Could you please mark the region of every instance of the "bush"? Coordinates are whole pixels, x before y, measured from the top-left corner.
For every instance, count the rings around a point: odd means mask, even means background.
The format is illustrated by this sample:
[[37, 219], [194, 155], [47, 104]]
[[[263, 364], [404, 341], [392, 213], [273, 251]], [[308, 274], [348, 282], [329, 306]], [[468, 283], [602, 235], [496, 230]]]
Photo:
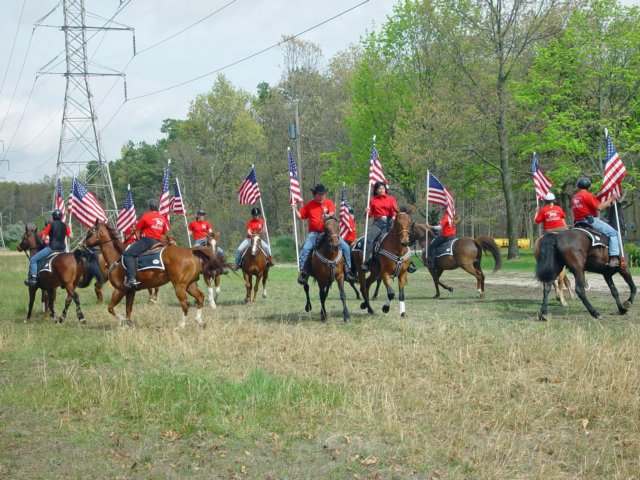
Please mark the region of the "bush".
[[296, 263], [296, 252], [294, 239], [289, 237], [274, 237], [271, 242], [272, 256], [274, 257], [274, 261], [280, 263]]
[[628, 257], [629, 265], [633, 267], [634, 266], [640, 266], [640, 247], [634, 244], [625, 244], [625, 251]]
[[21, 223], [7, 225], [3, 230], [3, 235], [5, 244], [7, 248], [14, 251], [21, 240], [25, 230], [25, 226]]

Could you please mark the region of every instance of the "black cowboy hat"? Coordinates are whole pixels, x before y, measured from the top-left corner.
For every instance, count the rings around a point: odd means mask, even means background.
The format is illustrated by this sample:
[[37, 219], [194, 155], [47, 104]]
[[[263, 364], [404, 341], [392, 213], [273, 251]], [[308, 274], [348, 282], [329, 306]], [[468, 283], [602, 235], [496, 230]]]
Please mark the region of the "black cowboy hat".
[[325, 194], [327, 193], [327, 189], [326, 188], [323, 184], [319, 183], [310, 191], [315, 194]]
[[197, 212], [197, 216], [202, 216], [206, 215], [206, 211], [202, 210], [198, 210]]

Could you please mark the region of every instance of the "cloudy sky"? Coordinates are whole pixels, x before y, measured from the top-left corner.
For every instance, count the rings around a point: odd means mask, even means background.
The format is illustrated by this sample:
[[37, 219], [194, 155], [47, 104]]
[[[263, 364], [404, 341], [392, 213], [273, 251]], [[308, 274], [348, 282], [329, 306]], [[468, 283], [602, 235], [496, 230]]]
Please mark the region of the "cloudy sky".
[[[233, 66], [225, 67], [278, 43], [283, 35], [294, 35], [328, 21], [300, 36], [321, 46], [326, 60], [359, 39], [367, 30], [379, 28], [391, 13], [396, 0], [176, 0], [127, 0], [115, 19], [114, 27], [130, 27], [135, 29], [137, 56], [133, 56], [131, 31], [125, 30], [94, 34], [89, 32], [88, 48], [92, 71], [103, 73], [125, 73], [129, 101], [124, 102], [124, 82], [118, 77], [91, 77], [90, 87], [95, 100], [106, 160], [118, 159], [121, 146], [129, 140], [155, 142], [161, 135], [159, 128], [164, 118], [184, 118], [191, 100], [198, 94], [208, 91], [219, 69], [234, 85], [255, 93], [257, 84], [264, 80], [275, 85], [281, 76], [282, 50], [274, 48]], [[63, 23], [62, 2], [58, 0], [2, 0], [3, 9], [0, 20], [0, 181], [33, 181], [55, 173], [65, 88], [64, 36], [59, 27]], [[87, 26], [103, 26], [118, 9], [121, 0], [85, 0]], [[154, 93], [184, 82], [190, 83], [159, 93]]]

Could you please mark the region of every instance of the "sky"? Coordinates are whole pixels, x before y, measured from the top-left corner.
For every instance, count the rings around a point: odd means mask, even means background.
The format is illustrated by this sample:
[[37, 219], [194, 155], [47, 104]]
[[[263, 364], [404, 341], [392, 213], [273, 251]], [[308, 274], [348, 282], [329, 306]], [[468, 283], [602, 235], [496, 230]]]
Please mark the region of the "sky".
[[[274, 85], [281, 79], [282, 50], [276, 47], [233, 66], [225, 67], [278, 43], [284, 35], [294, 35], [326, 22], [299, 36], [320, 46], [326, 61], [360, 39], [367, 31], [378, 30], [392, 13], [396, 0], [176, 0], [125, 0], [112, 26], [134, 28], [137, 54], [133, 56], [133, 35], [130, 29], [87, 34], [90, 71], [104, 73], [126, 73], [127, 100], [125, 103], [124, 82], [120, 76], [92, 76], [89, 80], [97, 115], [104, 158], [109, 161], [119, 158], [121, 147], [129, 141], [154, 143], [161, 137], [160, 126], [165, 118], [185, 118], [191, 101], [198, 95], [211, 89], [218, 69], [236, 86], [255, 94], [257, 85], [264, 81]], [[0, 17], [0, 181], [32, 182], [46, 175], [55, 175], [65, 91], [64, 35], [60, 28], [63, 23], [62, 0], [2, 0], [3, 8]], [[120, 0], [85, 0], [86, 25], [100, 27], [118, 11]], [[77, 160], [81, 149], [69, 150], [68, 159]], [[154, 93], [184, 82], [190, 83], [158, 93]]]

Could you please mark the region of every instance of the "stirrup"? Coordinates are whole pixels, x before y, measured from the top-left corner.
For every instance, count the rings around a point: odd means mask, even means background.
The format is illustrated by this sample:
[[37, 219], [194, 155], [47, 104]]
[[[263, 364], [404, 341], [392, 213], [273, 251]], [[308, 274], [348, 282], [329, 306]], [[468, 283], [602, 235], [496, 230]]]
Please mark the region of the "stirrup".
[[417, 270], [417, 268], [415, 264], [414, 264], [412, 260], [407, 268], [408, 273], [415, 273]]
[[308, 280], [308, 275], [306, 271], [300, 271], [297, 281], [300, 285], [306, 285]]
[[127, 278], [124, 283], [124, 286], [130, 289], [133, 289], [138, 288], [136, 287], [141, 283], [134, 278]]

